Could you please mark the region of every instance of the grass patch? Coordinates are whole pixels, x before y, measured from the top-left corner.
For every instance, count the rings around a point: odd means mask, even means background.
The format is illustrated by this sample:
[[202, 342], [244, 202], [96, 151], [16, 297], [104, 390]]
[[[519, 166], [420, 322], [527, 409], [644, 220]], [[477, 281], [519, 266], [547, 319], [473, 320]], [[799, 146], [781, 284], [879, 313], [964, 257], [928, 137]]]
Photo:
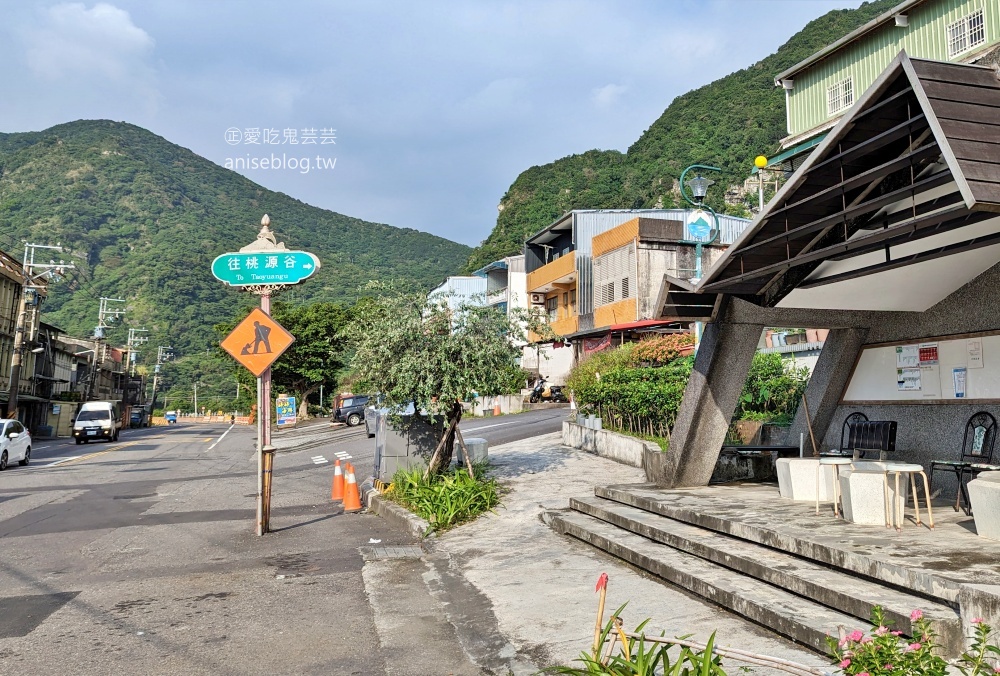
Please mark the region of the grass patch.
[[471, 477], [465, 469], [455, 469], [449, 472], [424, 478], [423, 470], [400, 470], [394, 475], [391, 487], [386, 493], [386, 497], [428, 521], [432, 531], [442, 531], [474, 519], [486, 511], [493, 511], [500, 503], [500, 487], [496, 480], [488, 475], [489, 463], [478, 463], [472, 466], [475, 478]]

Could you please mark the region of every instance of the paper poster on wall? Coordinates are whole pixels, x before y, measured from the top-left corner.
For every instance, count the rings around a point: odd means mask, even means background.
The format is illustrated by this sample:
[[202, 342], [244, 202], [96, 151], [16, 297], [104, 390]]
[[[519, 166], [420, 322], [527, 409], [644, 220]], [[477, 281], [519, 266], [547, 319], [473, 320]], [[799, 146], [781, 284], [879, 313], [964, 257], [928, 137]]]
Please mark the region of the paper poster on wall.
[[936, 364], [920, 367], [921, 375], [921, 398], [940, 398], [942, 386], [941, 379], [941, 370], [940, 366]]
[[904, 369], [915, 368], [919, 366], [919, 346], [915, 345], [904, 345], [896, 347], [896, 365], [897, 369]]
[[965, 398], [966, 389], [967, 369], [964, 367], [958, 367], [952, 369], [955, 395], [956, 398]]
[[900, 391], [919, 391], [921, 388], [921, 372], [920, 368], [897, 368], [897, 389]]
[[967, 348], [967, 368], [972, 369], [979, 369], [984, 368], [983, 349], [983, 342], [982, 338], [968, 339], [966, 344]]
[[924, 366], [935, 365], [939, 363], [938, 343], [921, 343], [918, 348], [919, 356], [919, 365]]

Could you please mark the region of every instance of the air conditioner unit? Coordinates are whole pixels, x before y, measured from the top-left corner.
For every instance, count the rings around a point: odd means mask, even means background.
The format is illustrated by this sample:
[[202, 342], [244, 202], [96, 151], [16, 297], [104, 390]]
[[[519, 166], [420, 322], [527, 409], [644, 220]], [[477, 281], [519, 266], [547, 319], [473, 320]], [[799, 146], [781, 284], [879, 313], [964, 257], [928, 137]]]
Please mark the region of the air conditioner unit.
[[536, 305], [544, 305], [545, 301], [545, 293], [531, 293], [531, 304]]

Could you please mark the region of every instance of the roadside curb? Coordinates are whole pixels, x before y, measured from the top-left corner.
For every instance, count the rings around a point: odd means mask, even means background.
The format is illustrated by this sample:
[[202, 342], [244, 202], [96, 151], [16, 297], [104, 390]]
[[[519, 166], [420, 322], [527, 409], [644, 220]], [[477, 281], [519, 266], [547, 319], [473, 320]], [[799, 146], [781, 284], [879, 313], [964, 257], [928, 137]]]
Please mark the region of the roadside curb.
[[429, 531], [431, 527], [429, 523], [415, 514], [383, 497], [373, 484], [373, 479], [369, 478], [361, 486], [361, 493], [362, 501], [369, 511], [384, 519], [395, 528], [406, 531], [415, 538], [422, 540], [434, 537], [434, 533]]

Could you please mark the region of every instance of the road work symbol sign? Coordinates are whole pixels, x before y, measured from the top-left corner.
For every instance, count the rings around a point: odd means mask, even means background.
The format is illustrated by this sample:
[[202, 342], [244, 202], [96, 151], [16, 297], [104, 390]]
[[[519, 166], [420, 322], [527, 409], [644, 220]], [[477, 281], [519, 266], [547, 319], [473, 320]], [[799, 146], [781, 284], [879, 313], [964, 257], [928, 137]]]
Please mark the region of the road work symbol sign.
[[294, 337], [271, 317], [256, 307], [221, 343], [221, 347], [258, 378], [294, 341]]

